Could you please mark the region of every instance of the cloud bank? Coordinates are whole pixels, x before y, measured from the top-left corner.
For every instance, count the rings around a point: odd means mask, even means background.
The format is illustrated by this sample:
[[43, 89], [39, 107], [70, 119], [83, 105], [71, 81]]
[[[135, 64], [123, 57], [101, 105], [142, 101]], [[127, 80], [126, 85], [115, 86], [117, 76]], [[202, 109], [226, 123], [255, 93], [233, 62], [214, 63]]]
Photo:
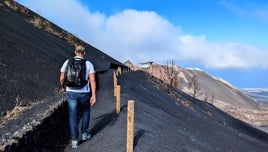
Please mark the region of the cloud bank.
[[18, 0], [16, 1], [31, 9], [92, 45], [97, 48], [118, 60], [123, 62], [129, 59], [137, 64], [142, 62], [151, 61], [162, 63], [166, 63], [171, 60], [178, 62], [191, 63], [199, 64], [206, 67], [215, 69], [220, 68], [235, 68], [239, 69], [258, 68], [268, 68], [268, 51], [258, 47], [232, 42], [228, 43], [212, 42], [208, 40], [202, 35], [191, 35], [184, 33], [181, 27], [176, 26], [155, 12], [151, 11], [140, 11], [131, 9], [127, 9], [112, 15], [108, 16], [100, 12], [91, 12], [89, 8], [84, 6], [77, 0], [40, 0], [36, 1]]

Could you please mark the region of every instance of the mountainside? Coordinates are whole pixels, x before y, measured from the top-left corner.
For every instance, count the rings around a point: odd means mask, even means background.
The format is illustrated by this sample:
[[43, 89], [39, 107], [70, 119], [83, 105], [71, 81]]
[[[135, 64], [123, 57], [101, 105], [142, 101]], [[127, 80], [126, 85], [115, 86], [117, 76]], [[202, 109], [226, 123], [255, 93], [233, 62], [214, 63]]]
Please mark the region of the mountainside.
[[[138, 152], [161, 151], [171, 152], [184, 151], [201, 151], [199, 152], [208, 151], [232, 151], [236, 152], [245, 151], [265, 151], [268, 145], [267, 140], [267, 134], [249, 126], [246, 124], [230, 116], [219, 110], [210, 104], [193, 98], [186, 94], [177, 90], [175, 93], [181, 99], [175, 100], [156, 86], [163, 85], [157, 80], [151, 78], [140, 70], [136, 72], [128, 72], [118, 76], [122, 92], [121, 99], [121, 111], [119, 115], [115, 115], [114, 101], [101, 100], [113, 95], [112, 76], [112, 72], [108, 72], [103, 75], [106, 79], [101, 82], [100, 86], [103, 84], [111, 84], [102, 86], [99, 91], [104, 93], [99, 102], [93, 110], [92, 113], [93, 132], [94, 136], [89, 142], [81, 145], [80, 151], [108, 151], [114, 152], [121, 151], [125, 151], [126, 136], [127, 100], [135, 100], [134, 151]], [[189, 106], [184, 106], [183, 101], [187, 102]], [[94, 129], [98, 130], [99, 126], [100, 130], [97, 134]], [[68, 147], [65, 151], [71, 151]], [[100, 126], [105, 125], [105, 127]]]
[[268, 89], [256, 88], [246, 88], [241, 90], [243, 91], [243, 92], [248, 95], [254, 99], [258, 102], [262, 103], [263, 104], [268, 104]]
[[[127, 100], [135, 100], [134, 151], [138, 152], [161, 151], [167, 152], [188, 151], [212, 152], [216, 151], [237, 152], [268, 151], [268, 134], [226, 114], [211, 104], [194, 98], [179, 90], [172, 88], [172, 95], [163, 89], [166, 83], [141, 71], [133, 72], [125, 72], [117, 76], [118, 83], [121, 87], [121, 110], [120, 114], [115, 114], [115, 102], [113, 80], [113, 75], [117, 67], [125, 67], [125, 65], [113, 58], [47, 21], [46, 25], [50, 24], [52, 29], [63, 30], [56, 32], [66, 33], [62, 35], [52, 34], [43, 24], [46, 20], [34, 13], [10, 0], [2, 0], [0, 4], [0, 87], [1, 92], [0, 105], [1, 110], [0, 135], [0, 151], [77, 151], [84, 152], [88, 151], [101, 152], [107, 151], [111, 152], [126, 151]], [[59, 69], [65, 60], [73, 56], [74, 43], [82, 43], [86, 45], [87, 59], [92, 60], [97, 72], [97, 103], [91, 108], [91, 116], [90, 131], [92, 138], [88, 141], [80, 143], [78, 150], [70, 149], [70, 134], [68, 122], [68, 113], [63, 94], [58, 93]], [[18, 109], [28, 107], [9, 119], [2, 119], [13, 109]], [[42, 19], [42, 26], [38, 27], [31, 22], [33, 17]], [[185, 78], [194, 74], [188, 72]]]
[[[0, 79], [1, 83], [0, 87], [1, 93], [1, 97], [0, 102], [6, 105], [0, 107], [1, 115], [3, 115], [9, 110], [16, 106], [16, 104], [21, 104], [25, 105], [30, 102], [36, 102], [40, 101], [56, 93], [59, 86], [58, 78], [59, 80], [59, 70], [63, 62], [74, 55], [74, 46], [68, 42], [64, 36], [58, 37], [49, 33], [44, 30], [45, 27], [37, 27], [29, 21], [35, 18], [41, 19], [45, 22], [49, 23], [47, 20], [43, 19], [36, 14], [28, 10], [26, 14], [14, 12], [14, 11], [4, 6], [4, 4], [9, 4], [13, 1], [5, 1], [6, 3], [1, 4], [0, 11], [0, 51]], [[87, 44], [85, 44], [87, 53], [86, 58], [94, 62], [94, 65], [97, 72], [109, 69], [111, 67], [118, 65], [124, 66], [121, 63], [93, 47]], [[59, 33], [65, 33], [64, 35], [69, 38], [68, 33], [56, 26], [51, 23], [50, 29], [57, 29]], [[86, 43], [73, 36], [72, 40], [78, 43]], [[23, 7], [17, 4], [16, 3], [16, 8]]]
[[[174, 86], [179, 89], [188, 94], [193, 96], [198, 99], [209, 102], [214, 105], [220, 109], [241, 120], [256, 126], [264, 126], [268, 124], [268, 118], [267, 105], [262, 104], [253, 99], [249, 96], [243, 92], [236, 88], [226, 81], [220, 78], [216, 78], [211, 76], [203, 71], [199, 69], [190, 68], [186, 69], [171, 64], [169, 65], [160, 65], [156, 63], [147, 63], [138, 69], [136, 66], [135, 70], [139, 69], [145, 71], [151, 75], [162, 80], [168, 84], [172, 81], [177, 82]], [[134, 63], [129, 62], [124, 64], [128, 66]], [[191, 84], [195, 84], [196, 85], [188, 86]]]
[[[74, 55], [74, 43], [81, 43], [85, 45], [87, 54], [85, 58], [92, 61], [97, 72], [97, 76], [106, 70], [124, 65], [116, 60], [88, 44], [87, 44], [69, 33], [26, 8], [11, 0], [4, 0], [0, 2], [0, 90], [0, 152], [3, 145], [15, 142], [19, 136], [20, 139], [28, 131], [28, 124], [31, 131], [33, 127], [30, 125], [38, 125], [56, 109], [61, 103], [62, 95], [58, 93], [59, 83], [59, 70], [64, 61]], [[63, 35], [56, 35], [60, 33]]]

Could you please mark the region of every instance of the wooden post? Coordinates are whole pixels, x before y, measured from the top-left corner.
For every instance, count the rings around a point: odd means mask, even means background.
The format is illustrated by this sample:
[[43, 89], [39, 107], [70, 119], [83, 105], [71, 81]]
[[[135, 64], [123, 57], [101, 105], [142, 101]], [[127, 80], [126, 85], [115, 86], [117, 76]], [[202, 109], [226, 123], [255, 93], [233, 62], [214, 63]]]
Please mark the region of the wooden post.
[[118, 74], [122, 74], [122, 70], [121, 67], [118, 67]]
[[114, 96], [116, 96], [116, 92], [117, 84], [117, 78], [116, 73], [115, 71], [113, 76], [114, 80]]
[[126, 152], [133, 152], [133, 148], [134, 134], [134, 102], [133, 100], [129, 100], [128, 102], [128, 106], [127, 121], [127, 139]]
[[116, 75], [119, 75], [119, 70], [117, 68], [116, 73]]
[[116, 92], [116, 112], [117, 114], [120, 113], [120, 92], [121, 88], [120, 90], [120, 85], [117, 85]]

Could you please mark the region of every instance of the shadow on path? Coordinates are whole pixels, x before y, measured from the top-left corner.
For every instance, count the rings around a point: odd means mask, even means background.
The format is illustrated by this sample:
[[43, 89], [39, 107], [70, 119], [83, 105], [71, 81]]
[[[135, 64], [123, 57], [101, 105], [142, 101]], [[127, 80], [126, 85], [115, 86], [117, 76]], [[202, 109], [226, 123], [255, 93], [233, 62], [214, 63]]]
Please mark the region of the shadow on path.
[[[113, 124], [117, 121], [119, 114], [116, 113], [116, 111], [112, 111], [111, 113], [108, 113], [94, 119], [100, 119], [94, 126], [91, 130], [90, 132], [93, 137], [95, 135], [102, 130], [107, 126], [110, 125], [110, 126], [115, 125]], [[126, 105], [121, 107], [121, 111], [126, 108]]]
[[135, 136], [134, 139], [134, 145], [133, 143], [134, 148], [134, 150], [137, 145], [140, 138], [144, 135], [145, 131], [143, 130], [139, 130]]

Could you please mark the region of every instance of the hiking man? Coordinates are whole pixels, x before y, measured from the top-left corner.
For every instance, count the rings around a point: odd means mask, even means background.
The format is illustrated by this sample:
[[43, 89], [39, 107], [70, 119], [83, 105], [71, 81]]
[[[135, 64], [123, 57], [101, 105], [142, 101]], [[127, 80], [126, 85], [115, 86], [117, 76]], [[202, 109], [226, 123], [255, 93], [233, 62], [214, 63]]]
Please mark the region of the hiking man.
[[60, 79], [61, 91], [66, 94], [66, 98], [68, 106], [69, 116], [69, 123], [71, 132], [72, 142], [72, 148], [78, 148], [79, 139], [78, 120], [77, 116], [78, 114], [78, 104], [80, 104], [83, 111], [82, 116], [82, 124], [81, 129], [82, 135], [81, 140], [87, 140], [91, 138], [91, 136], [88, 132], [90, 117], [90, 106], [93, 106], [96, 102], [96, 91], [95, 72], [93, 64], [89, 61], [84, 59], [85, 53], [86, 55], [85, 48], [81, 45], [76, 45], [75, 50], [75, 57], [66, 60], [63, 64], [60, 70]]

